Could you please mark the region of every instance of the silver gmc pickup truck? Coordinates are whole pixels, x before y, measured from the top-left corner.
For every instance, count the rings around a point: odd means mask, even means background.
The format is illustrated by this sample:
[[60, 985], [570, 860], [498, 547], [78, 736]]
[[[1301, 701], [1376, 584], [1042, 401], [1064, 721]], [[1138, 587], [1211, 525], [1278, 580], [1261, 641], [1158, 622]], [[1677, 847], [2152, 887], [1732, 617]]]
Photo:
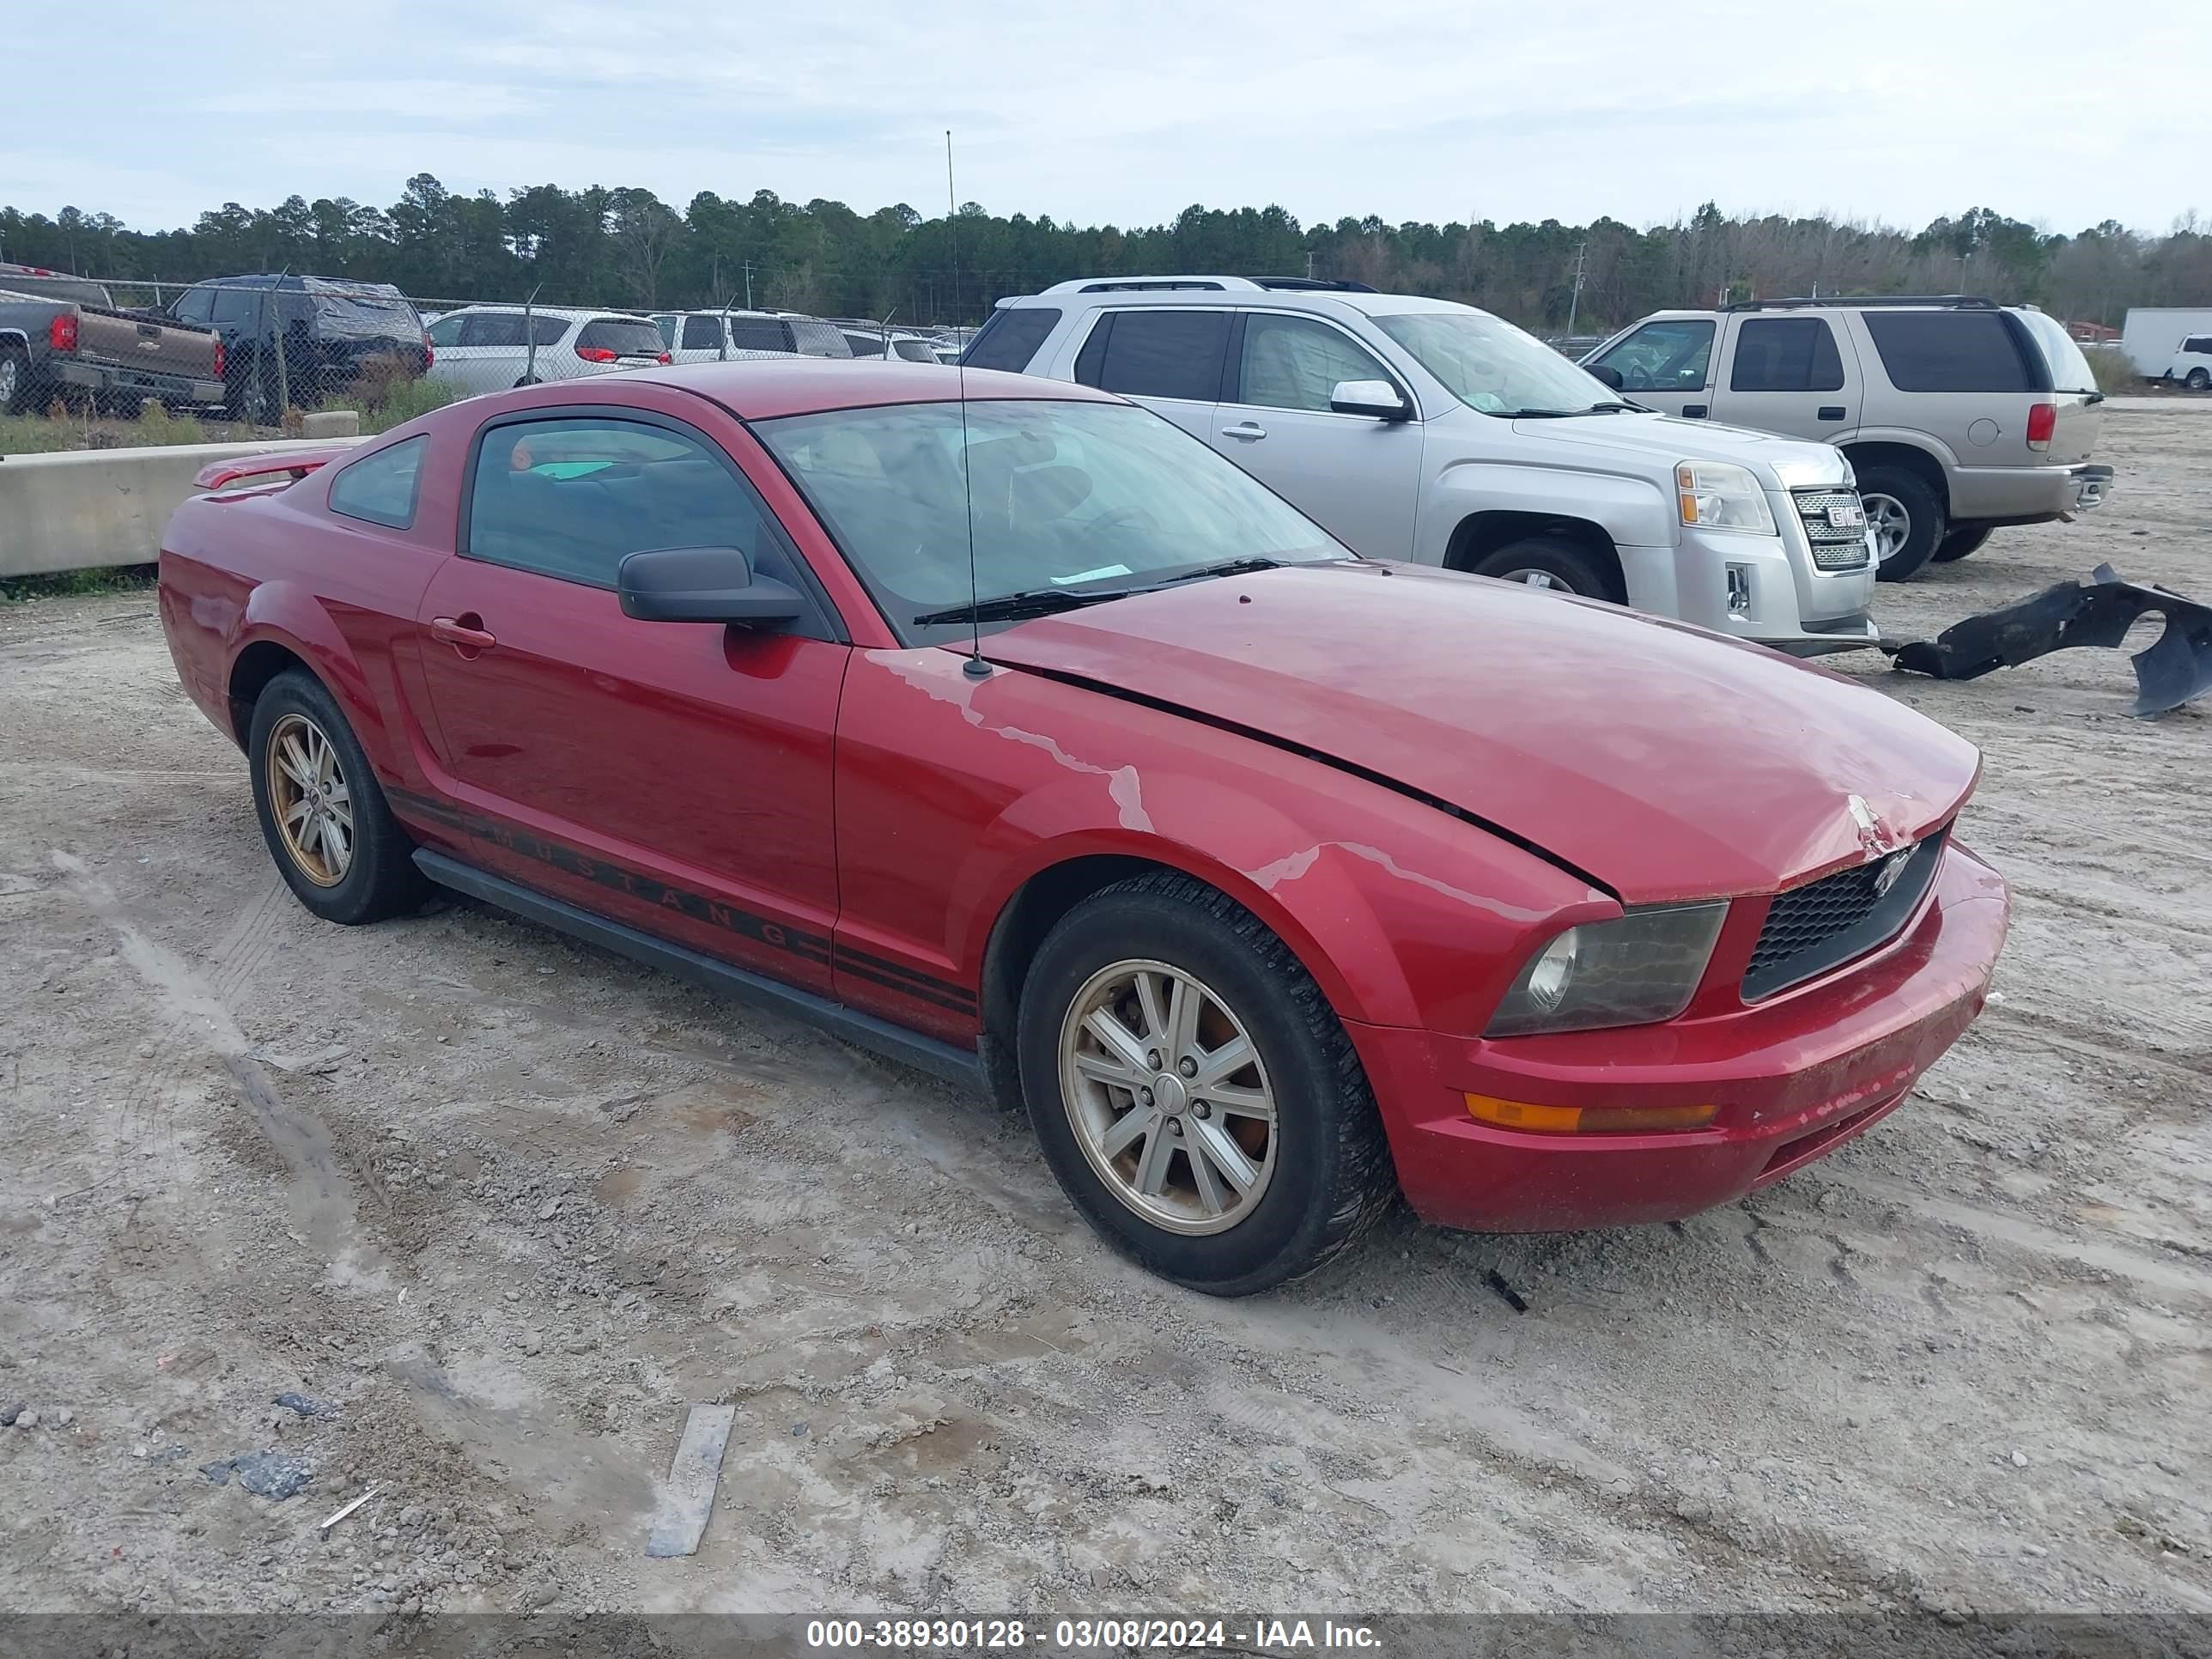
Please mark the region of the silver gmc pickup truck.
[[42, 409], [53, 400], [89, 398], [100, 406], [135, 414], [143, 398], [155, 398], [173, 408], [219, 404], [223, 401], [222, 347], [216, 334], [161, 315], [118, 308], [105, 286], [67, 275], [21, 265], [0, 264], [0, 413]]

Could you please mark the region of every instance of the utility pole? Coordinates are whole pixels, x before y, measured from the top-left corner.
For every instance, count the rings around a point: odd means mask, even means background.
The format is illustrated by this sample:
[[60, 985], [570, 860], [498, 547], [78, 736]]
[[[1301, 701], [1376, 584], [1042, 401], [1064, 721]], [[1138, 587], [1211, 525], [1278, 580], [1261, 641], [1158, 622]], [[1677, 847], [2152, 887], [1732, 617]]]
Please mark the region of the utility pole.
[[1315, 252], [1310, 248], [1306, 253], [1306, 276], [1309, 281], [1313, 280], [1315, 276]]
[[1571, 338], [1574, 333], [1578, 308], [1579, 297], [1583, 283], [1585, 258], [1587, 244], [1583, 242], [1577, 245], [1571, 301], [1570, 315], [1567, 320], [1566, 335]]

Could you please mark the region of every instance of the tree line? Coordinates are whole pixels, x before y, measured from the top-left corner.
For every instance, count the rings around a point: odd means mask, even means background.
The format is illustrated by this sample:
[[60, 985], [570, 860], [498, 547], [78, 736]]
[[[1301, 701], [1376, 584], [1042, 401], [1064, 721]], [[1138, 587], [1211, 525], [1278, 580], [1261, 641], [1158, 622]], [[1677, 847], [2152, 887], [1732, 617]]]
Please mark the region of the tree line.
[[134, 231], [110, 215], [66, 207], [52, 216], [0, 208], [0, 258], [122, 282], [183, 283], [214, 276], [281, 270], [394, 283], [420, 301], [501, 301], [678, 308], [738, 305], [919, 323], [977, 322], [996, 298], [1079, 276], [1173, 271], [1312, 276], [1466, 301], [1543, 332], [1597, 333], [1660, 307], [1813, 293], [1981, 293], [2002, 302], [2033, 302], [2066, 319], [2117, 325], [2129, 306], [2212, 305], [2212, 240], [2191, 214], [2164, 235], [2145, 235], [2110, 221], [2071, 234], [2052, 234], [1981, 207], [1914, 231], [1822, 217], [1726, 216], [1710, 203], [1686, 220], [1640, 229], [1618, 221], [1389, 224], [1376, 217], [1305, 225], [1281, 208], [1186, 209], [1168, 223], [1130, 229], [990, 213], [975, 203], [931, 219], [903, 203], [862, 214], [837, 201], [787, 202], [766, 189], [742, 200], [702, 191], [680, 212], [644, 189], [538, 187], [457, 195], [424, 173], [389, 208], [295, 195], [271, 210], [227, 204], [175, 231]]

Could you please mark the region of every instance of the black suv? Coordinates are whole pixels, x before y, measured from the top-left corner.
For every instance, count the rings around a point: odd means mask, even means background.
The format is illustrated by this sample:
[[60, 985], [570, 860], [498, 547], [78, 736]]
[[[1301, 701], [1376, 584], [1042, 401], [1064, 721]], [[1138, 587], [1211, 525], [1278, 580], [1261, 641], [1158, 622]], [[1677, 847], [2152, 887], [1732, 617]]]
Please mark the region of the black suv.
[[274, 425], [288, 406], [311, 410], [324, 399], [419, 376], [429, 367], [432, 353], [421, 319], [412, 303], [392, 286], [289, 274], [222, 276], [193, 286], [168, 307], [179, 320], [216, 329], [224, 344], [226, 410], [234, 418]]

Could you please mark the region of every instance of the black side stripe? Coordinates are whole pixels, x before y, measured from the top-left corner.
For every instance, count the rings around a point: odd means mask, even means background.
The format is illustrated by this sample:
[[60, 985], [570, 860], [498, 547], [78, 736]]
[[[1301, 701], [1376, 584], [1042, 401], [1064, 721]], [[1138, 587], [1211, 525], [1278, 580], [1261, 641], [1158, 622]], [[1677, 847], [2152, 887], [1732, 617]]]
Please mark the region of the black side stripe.
[[[817, 964], [833, 965], [833, 943], [828, 936], [775, 921], [702, 894], [679, 888], [527, 830], [472, 814], [437, 798], [386, 784], [386, 797], [401, 811], [641, 901]], [[874, 955], [847, 948], [835, 951], [835, 969], [957, 1013], [973, 1016], [977, 1009], [975, 994], [963, 987]]]

